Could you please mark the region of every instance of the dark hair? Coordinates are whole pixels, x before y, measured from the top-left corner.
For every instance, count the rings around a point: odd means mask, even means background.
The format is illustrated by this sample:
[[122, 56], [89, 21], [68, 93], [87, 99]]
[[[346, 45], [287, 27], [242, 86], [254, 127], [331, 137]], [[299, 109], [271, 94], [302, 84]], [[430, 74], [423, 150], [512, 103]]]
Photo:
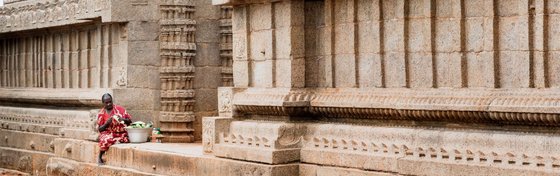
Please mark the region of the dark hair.
[[103, 94], [101, 99], [103, 102], [103, 99], [107, 96], [109, 96], [111, 99], [112, 101], [113, 98], [111, 94], [107, 93]]

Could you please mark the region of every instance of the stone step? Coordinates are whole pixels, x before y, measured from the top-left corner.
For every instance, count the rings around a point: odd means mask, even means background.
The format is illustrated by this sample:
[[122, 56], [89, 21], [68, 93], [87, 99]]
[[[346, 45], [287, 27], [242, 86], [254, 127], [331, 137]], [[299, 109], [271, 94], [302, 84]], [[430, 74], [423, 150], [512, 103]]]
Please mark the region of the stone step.
[[45, 134], [58, 135], [60, 134], [60, 129], [63, 127], [50, 125], [38, 124], [26, 123], [14, 122], [4, 121], [0, 120], [0, 128], [2, 129], [27, 132], [41, 133]]
[[0, 175], [5, 176], [29, 176], [30, 174], [22, 172], [16, 170], [12, 170], [8, 169], [0, 168]]
[[141, 144], [118, 144], [111, 147], [106, 154], [106, 164], [110, 166], [129, 168], [144, 172], [156, 174], [175, 175], [194, 175], [195, 163], [198, 157], [202, 157], [201, 152], [197, 152], [198, 148], [194, 145], [167, 144], [157, 143], [143, 143]]
[[0, 147], [6, 147], [19, 149], [23, 149], [32, 151], [36, 151], [54, 153], [54, 142], [53, 144], [54, 139], [60, 136], [46, 134], [34, 133], [9, 130], [0, 129]]
[[85, 141], [73, 139], [57, 138], [55, 141], [55, 154], [50, 153], [10, 148], [0, 147], [0, 168], [16, 170], [33, 175], [154, 175], [160, 174], [167, 175], [273, 175], [298, 175], [299, 167], [298, 163], [290, 164], [272, 165], [249, 162], [220, 158], [208, 155], [203, 155], [202, 148], [202, 144], [181, 144], [159, 143], [125, 144], [117, 144], [112, 146], [105, 157], [106, 165], [99, 166], [95, 163], [98, 150], [96, 142]]
[[194, 132], [194, 129], [182, 128], [184, 129], [180, 128], [160, 128], [160, 131], [163, 132], [177, 133], [181, 133]]
[[142, 172], [154, 174], [175, 175], [298, 175], [298, 164], [293, 164], [273, 165], [254, 163], [214, 157], [209, 155], [203, 155], [202, 144], [181, 144], [159, 143], [144, 143], [140, 144], [118, 144], [111, 147], [107, 153], [106, 158], [106, 162], [107, 166], [127, 168]]
[[47, 165], [47, 169], [46, 171], [47, 175], [65, 175], [80, 176], [101, 175], [124, 176], [154, 176], [159, 174], [146, 173], [138, 171], [133, 169], [117, 167], [104, 165], [100, 166], [96, 164], [92, 163], [80, 162], [68, 159], [54, 157], [49, 160]]
[[54, 157], [54, 154], [45, 152], [32, 151], [28, 150], [18, 149], [4, 147], [0, 147], [0, 167], [7, 169], [16, 170], [34, 175], [45, 175], [45, 173], [47, 162], [51, 157]]
[[164, 143], [189, 143], [194, 142], [194, 136], [192, 135], [181, 136], [179, 135], [167, 133], [162, 133], [163, 137], [162, 140]]
[[97, 162], [97, 156], [99, 152], [99, 148], [97, 142], [88, 141], [64, 138], [58, 138], [53, 141], [54, 145], [55, 145], [54, 150], [55, 156], [82, 162], [95, 163]]

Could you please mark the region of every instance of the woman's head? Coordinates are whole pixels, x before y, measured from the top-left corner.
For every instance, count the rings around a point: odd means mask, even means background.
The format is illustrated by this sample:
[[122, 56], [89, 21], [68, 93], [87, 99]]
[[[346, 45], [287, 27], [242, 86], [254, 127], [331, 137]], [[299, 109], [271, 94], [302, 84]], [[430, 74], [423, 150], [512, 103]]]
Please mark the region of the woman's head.
[[112, 110], [113, 106], [113, 102], [111, 94], [107, 93], [105, 93], [104, 95], [103, 93], [102, 99], [102, 103], [103, 103], [106, 110]]

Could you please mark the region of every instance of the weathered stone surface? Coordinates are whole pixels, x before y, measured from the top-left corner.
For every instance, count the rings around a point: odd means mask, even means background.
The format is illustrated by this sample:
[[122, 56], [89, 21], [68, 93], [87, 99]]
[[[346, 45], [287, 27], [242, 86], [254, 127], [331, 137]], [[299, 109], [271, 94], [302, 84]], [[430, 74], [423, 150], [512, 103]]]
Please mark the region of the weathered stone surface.
[[104, 175], [127, 176], [152, 176], [158, 174], [153, 174], [149, 173], [141, 172], [135, 170], [124, 168], [109, 166], [103, 166], [101, 167], [96, 164], [90, 163], [79, 162], [72, 160], [60, 158], [54, 158], [54, 157], [49, 160], [46, 170], [47, 175], [91, 175], [95, 174]]
[[133, 88], [152, 89], [156, 89], [160, 87], [159, 81], [160, 79], [160, 69], [156, 67], [151, 66], [139, 65], [132, 65], [130, 66], [129, 66], [126, 73], [128, 78], [127, 81], [127, 87], [133, 89]]
[[9, 130], [5, 130], [1, 129], [0, 132], [0, 147], [24, 149], [31, 151], [36, 151], [53, 153], [55, 148], [54, 139], [59, 136], [36, 133], [24, 132], [20, 132]]
[[29, 174], [15, 170], [3, 169], [0, 168], [0, 174], [9, 176], [12, 175], [24, 176], [28, 176], [31, 174]]
[[205, 117], [203, 118], [202, 127], [202, 137], [203, 149], [205, 153], [212, 153], [214, 149], [214, 143], [219, 142], [219, 135], [224, 133], [225, 132], [229, 131], [229, 124], [231, 123], [232, 119], [231, 117]]
[[36, 175], [46, 175], [45, 170], [47, 163], [50, 158], [54, 156], [52, 153], [41, 152], [35, 151], [16, 149], [3, 147], [0, 147], [0, 165], [4, 168], [8, 169], [15, 170]]
[[54, 146], [54, 154], [58, 157], [60, 157], [82, 162], [95, 163], [97, 162], [97, 157], [99, 150], [98, 143], [89, 141], [70, 139], [57, 138], [57, 139], [51, 141]]
[[155, 41], [136, 41], [134, 42], [129, 42], [128, 45], [128, 53], [130, 57], [129, 64], [133, 65], [156, 66], [160, 66], [159, 51], [158, 52], [159, 42]]
[[299, 167], [299, 175], [302, 176], [342, 176], [346, 175], [365, 176], [386, 176], [399, 175], [401, 174], [373, 171], [365, 171], [357, 169], [340, 168], [334, 167], [324, 166], [320, 166], [308, 164], [300, 164]]
[[299, 155], [300, 155], [298, 147], [301, 145], [301, 140], [297, 137], [302, 133], [303, 128], [297, 124], [277, 123], [269, 123], [247, 122], [236, 121], [229, 124], [229, 131], [220, 131], [219, 136], [219, 143], [214, 144], [213, 152], [215, 156], [230, 158], [248, 161], [254, 161], [271, 164], [281, 164], [288, 163], [299, 160]]
[[201, 112], [206, 112], [208, 111], [213, 112], [217, 112], [218, 97], [216, 89], [196, 89], [196, 93], [197, 95], [196, 100], [200, 102], [194, 105], [194, 111]]

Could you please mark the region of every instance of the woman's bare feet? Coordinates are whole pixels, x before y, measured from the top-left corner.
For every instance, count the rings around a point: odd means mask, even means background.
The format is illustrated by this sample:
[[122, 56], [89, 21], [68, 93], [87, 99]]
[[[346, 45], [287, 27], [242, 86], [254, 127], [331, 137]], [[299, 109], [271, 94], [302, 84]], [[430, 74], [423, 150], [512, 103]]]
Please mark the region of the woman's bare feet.
[[99, 157], [97, 162], [98, 166], [104, 165], [105, 164], [102, 158], [100, 157]]

